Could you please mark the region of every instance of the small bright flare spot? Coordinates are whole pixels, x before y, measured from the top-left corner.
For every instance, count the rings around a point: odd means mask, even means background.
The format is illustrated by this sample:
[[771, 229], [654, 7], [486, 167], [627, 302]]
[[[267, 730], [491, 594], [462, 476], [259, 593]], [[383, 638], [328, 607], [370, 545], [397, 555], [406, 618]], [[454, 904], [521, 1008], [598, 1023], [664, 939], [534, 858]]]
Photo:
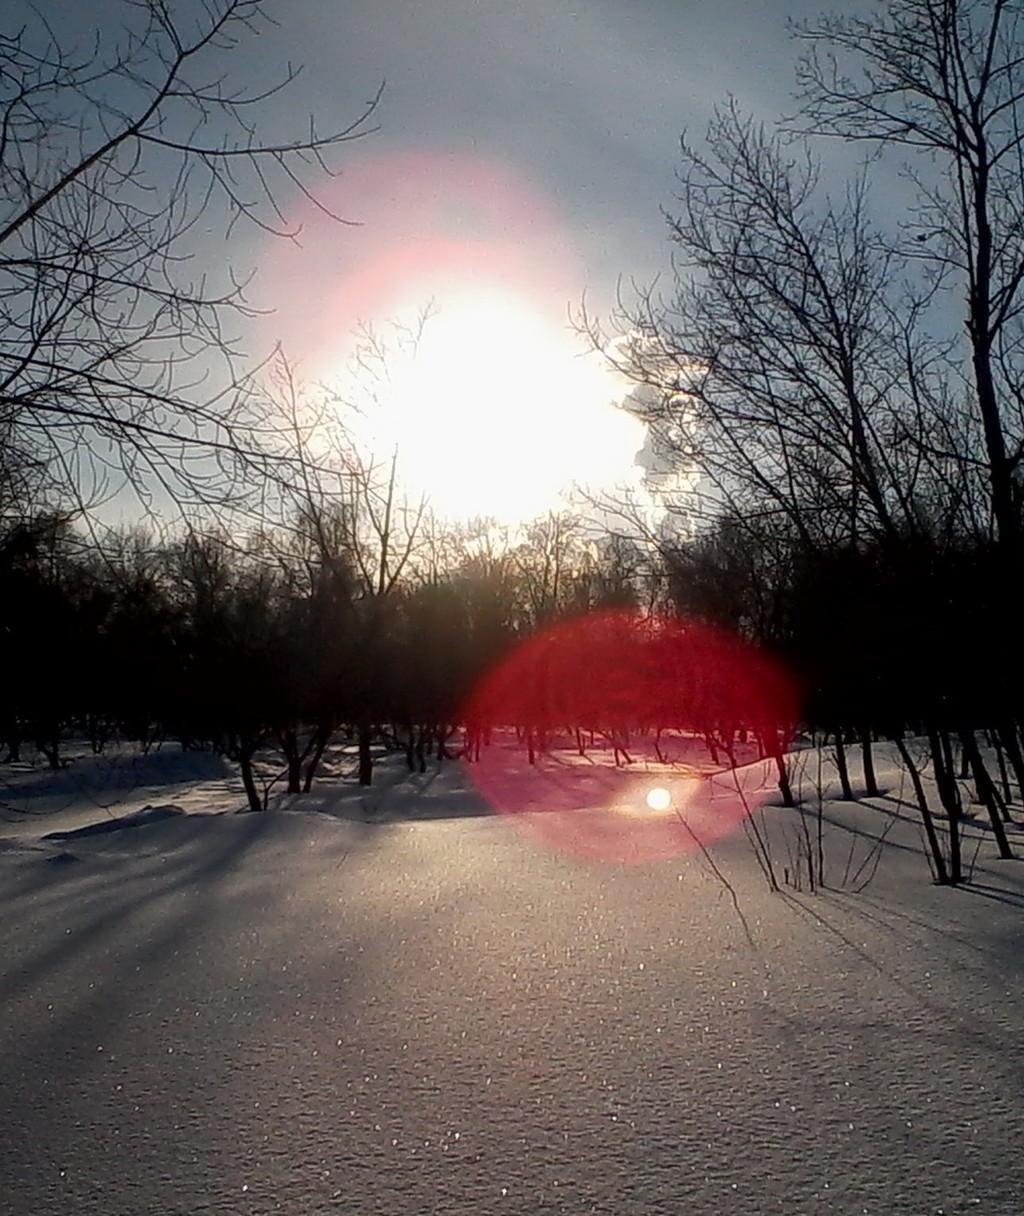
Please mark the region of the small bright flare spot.
[[671, 795], [669, 791], [663, 787], [655, 787], [648, 791], [646, 798], [647, 806], [653, 811], [661, 812], [669, 809], [671, 802]]

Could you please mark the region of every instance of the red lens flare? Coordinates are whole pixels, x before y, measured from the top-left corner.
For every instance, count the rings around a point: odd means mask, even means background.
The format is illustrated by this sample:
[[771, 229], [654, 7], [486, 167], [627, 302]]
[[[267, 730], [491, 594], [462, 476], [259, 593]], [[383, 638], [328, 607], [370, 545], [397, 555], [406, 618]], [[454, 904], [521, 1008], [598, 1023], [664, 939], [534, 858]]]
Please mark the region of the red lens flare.
[[695, 621], [606, 612], [563, 621], [530, 637], [494, 666], [480, 682], [465, 707], [467, 769], [476, 788], [494, 810], [513, 816], [521, 829], [540, 843], [590, 860], [640, 863], [690, 853], [733, 831], [775, 789], [773, 754], [786, 748], [797, 715], [794, 685], [776, 661], [727, 632]]

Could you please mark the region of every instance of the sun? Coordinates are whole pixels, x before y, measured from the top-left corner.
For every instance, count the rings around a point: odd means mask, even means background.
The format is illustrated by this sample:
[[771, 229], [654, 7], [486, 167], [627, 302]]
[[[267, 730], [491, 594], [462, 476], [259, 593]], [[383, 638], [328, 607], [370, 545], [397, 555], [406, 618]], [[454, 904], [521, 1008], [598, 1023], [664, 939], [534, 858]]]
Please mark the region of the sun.
[[574, 334], [525, 300], [499, 291], [474, 290], [437, 300], [414, 349], [388, 369], [387, 384], [367, 418], [365, 439], [379, 450], [397, 450], [397, 466], [404, 491], [426, 497], [437, 514], [455, 521], [487, 516], [513, 526], [564, 505], [573, 485], [606, 488], [635, 476], [635, 457], [643, 442], [643, 426], [615, 405], [625, 393], [599, 357], [582, 353]]

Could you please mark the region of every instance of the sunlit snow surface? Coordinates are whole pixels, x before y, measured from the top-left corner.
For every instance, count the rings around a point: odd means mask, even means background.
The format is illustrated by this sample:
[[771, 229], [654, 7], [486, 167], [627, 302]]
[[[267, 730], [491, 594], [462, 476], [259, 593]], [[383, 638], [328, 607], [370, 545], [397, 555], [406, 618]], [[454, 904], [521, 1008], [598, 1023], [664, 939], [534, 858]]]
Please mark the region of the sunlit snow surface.
[[[586, 860], [614, 864], [644, 864], [691, 853], [743, 828], [744, 821], [776, 792], [770, 760], [752, 763], [735, 772], [709, 763], [698, 739], [668, 738], [662, 743], [673, 758], [660, 760], [651, 754], [650, 739], [638, 739], [629, 747], [630, 763], [615, 763], [612, 746], [602, 740], [579, 756], [568, 738], [555, 737], [552, 750], [537, 754], [532, 764], [509, 732], [498, 732], [479, 763], [469, 765], [468, 776], [491, 808], [510, 816], [516, 829], [536, 844]], [[743, 755], [756, 756], [756, 749], [751, 744], [741, 749]]]
[[[972, 888], [954, 894], [930, 886], [915, 819], [883, 754], [878, 769], [890, 798], [856, 808], [825, 804], [824, 835], [830, 878], [842, 892], [770, 894], [742, 833], [710, 847], [720, 880], [701, 853], [632, 867], [589, 863], [523, 839], [506, 817], [486, 815], [458, 765], [411, 778], [385, 764], [375, 791], [334, 796], [330, 784], [304, 802], [313, 812], [176, 817], [125, 831], [44, 844], [37, 837], [56, 820], [11, 813], [0, 858], [0, 1119], [0, 1212], [17, 1214], [262, 1213], [603, 1213], [955, 1214], [1018, 1216], [1024, 1209], [1023, 863], [996, 862], [988, 832], [970, 826], [967, 857], [981, 838]], [[781, 876], [796, 825], [793, 813], [763, 807]], [[202, 805], [203, 783], [158, 800], [154, 764], [147, 774], [149, 801]], [[871, 885], [852, 893], [871, 873], [874, 842], [895, 814]], [[210, 799], [224, 799], [227, 777], [211, 775]], [[732, 885], [752, 943], [721, 880]]]

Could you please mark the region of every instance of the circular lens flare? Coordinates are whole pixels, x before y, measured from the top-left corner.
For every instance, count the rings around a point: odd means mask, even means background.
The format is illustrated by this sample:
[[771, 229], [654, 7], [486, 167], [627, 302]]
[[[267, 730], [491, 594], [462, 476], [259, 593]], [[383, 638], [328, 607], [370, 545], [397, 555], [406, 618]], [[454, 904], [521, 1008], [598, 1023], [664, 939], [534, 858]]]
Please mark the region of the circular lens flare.
[[776, 761], [788, 743], [796, 717], [795, 687], [780, 666], [760, 651], [718, 628], [675, 618], [643, 618], [627, 612], [603, 612], [557, 623], [519, 644], [488, 671], [465, 705], [467, 771], [478, 790], [495, 810], [513, 816], [521, 830], [544, 845], [597, 861], [644, 862], [692, 852], [733, 831], [775, 788]]
[[647, 805], [651, 810], [660, 812], [668, 810], [671, 805], [672, 800], [670, 792], [663, 787], [656, 787], [649, 790], [645, 800]]

